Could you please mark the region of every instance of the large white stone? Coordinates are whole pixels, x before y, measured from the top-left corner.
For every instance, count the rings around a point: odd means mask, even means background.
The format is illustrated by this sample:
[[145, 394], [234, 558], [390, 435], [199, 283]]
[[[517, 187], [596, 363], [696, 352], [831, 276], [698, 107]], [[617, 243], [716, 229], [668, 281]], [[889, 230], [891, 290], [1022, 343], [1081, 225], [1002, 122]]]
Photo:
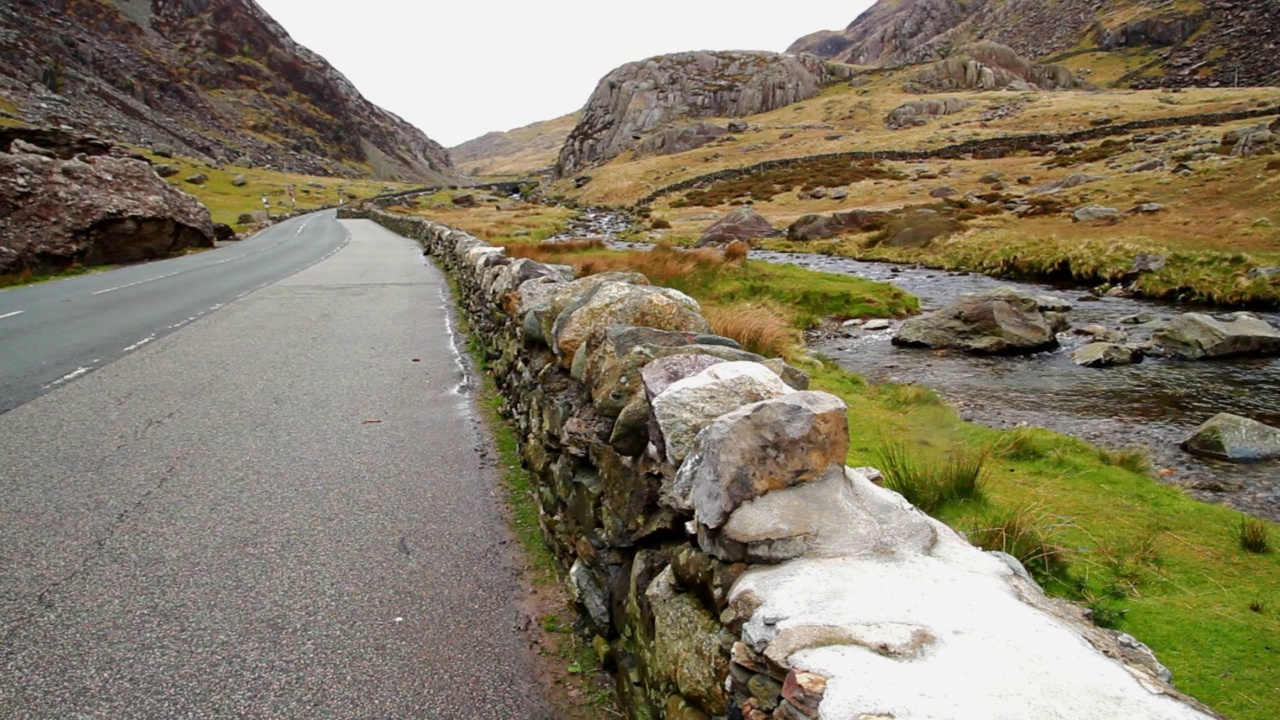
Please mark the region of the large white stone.
[[794, 391], [781, 380], [778, 375], [760, 363], [743, 361], [723, 363], [711, 367], [698, 374], [673, 384], [653, 399], [651, 405], [663, 438], [667, 460], [678, 466], [689, 453], [698, 432], [720, 416], [748, 404], [785, 395]]
[[[1167, 694], [1155, 672], [1143, 666], [1128, 666], [1101, 653], [1089, 640], [1110, 636], [1080, 620], [1052, 611], [1053, 603], [1001, 559], [972, 547], [951, 530], [924, 516], [890, 492], [877, 487], [857, 471], [847, 473], [847, 484], [832, 500], [829, 481], [772, 493], [754, 502], [783, 506], [795, 502], [810, 505], [821, 494], [836, 506], [806, 528], [817, 536], [805, 556], [774, 566], [755, 565], [737, 581], [729, 596], [735, 606], [752, 608], [742, 633], [744, 642], [779, 664], [829, 678], [819, 715], [826, 720], [889, 716], [898, 720], [937, 720], [973, 717], [994, 720], [1114, 718], [1129, 720], [1202, 720], [1213, 716]], [[928, 543], [918, 529], [927, 524], [934, 530], [935, 540]], [[737, 513], [755, 513], [745, 504]]]

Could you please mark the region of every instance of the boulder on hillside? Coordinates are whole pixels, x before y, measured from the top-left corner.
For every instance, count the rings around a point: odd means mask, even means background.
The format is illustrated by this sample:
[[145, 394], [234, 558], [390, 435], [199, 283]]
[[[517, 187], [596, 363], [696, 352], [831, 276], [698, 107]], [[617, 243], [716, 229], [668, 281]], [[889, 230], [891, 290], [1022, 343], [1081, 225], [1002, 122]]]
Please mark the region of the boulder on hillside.
[[933, 118], [959, 113], [973, 104], [969, 101], [957, 98], [934, 98], [930, 99], [911, 101], [897, 107], [889, 113], [886, 119], [886, 125], [891, 129], [899, 129], [923, 125]]
[[1113, 220], [1123, 215], [1118, 209], [1096, 205], [1085, 205], [1073, 211], [1072, 216], [1074, 222], [1095, 222], [1105, 220]]
[[670, 155], [690, 151], [728, 134], [724, 127], [708, 122], [700, 121], [661, 130], [642, 139], [635, 147], [636, 155]]
[[185, 178], [184, 182], [195, 185], [204, 185], [208, 180], [208, 176], [203, 173], [195, 173]]
[[809, 241], [837, 237], [846, 233], [867, 230], [877, 226], [885, 217], [884, 213], [874, 211], [855, 210], [826, 216], [814, 214], [803, 215], [787, 228], [787, 239], [794, 241]]
[[1222, 413], [1210, 419], [1194, 431], [1190, 437], [1181, 444], [1182, 448], [1193, 454], [1234, 462], [1251, 462], [1280, 459], [1280, 429], [1243, 417], [1227, 413]]
[[905, 346], [956, 349], [976, 354], [1026, 354], [1058, 346], [1054, 313], [1042, 311], [1036, 298], [1012, 288], [1003, 288], [995, 291], [965, 296], [957, 303], [930, 314], [908, 320], [902, 324], [892, 341], [894, 345]]
[[0, 275], [57, 272], [74, 264], [93, 265], [133, 262], [163, 257], [194, 247], [212, 247], [215, 241], [209, 211], [194, 198], [163, 182], [147, 162], [108, 155], [62, 160], [34, 154], [0, 152]]
[[703, 233], [694, 247], [703, 247], [726, 244], [735, 241], [747, 241], [755, 239], [775, 237], [781, 233], [750, 206], [742, 206], [713, 222]]
[[1164, 355], [1190, 360], [1244, 356], [1280, 356], [1280, 330], [1251, 314], [1239, 312], [1222, 316], [1212, 316], [1200, 313], [1189, 313], [1176, 317], [1152, 336], [1153, 351]]
[[814, 97], [829, 75], [825, 63], [816, 57], [740, 51], [720, 52], [698, 51], [659, 56], [621, 66], [605, 75], [588, 101], [578, 124], [571, 132], [559, 154], [554, 173], [559, 178], [572, 177], [584, 169], [607, 161], [632, 148], [645, 134], [676, 121], [689, 118], [736, 118], [765, 112]]

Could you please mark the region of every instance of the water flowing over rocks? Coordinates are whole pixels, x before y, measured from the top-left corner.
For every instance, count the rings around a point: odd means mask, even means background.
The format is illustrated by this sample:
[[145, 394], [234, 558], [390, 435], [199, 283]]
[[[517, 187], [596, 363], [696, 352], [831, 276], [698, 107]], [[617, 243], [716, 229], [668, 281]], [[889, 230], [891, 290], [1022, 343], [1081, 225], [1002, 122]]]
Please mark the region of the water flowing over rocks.
[[620, 155], [640, 142], [650, 151], [707, 135], [704, 131], [677, 130], [675, 136], [664, 130], [661, 139], [646, 140], [646, 135], [677, 120], [704, 117], [742, 117], [766, 112], [814, 97], [827, 78], [826, 65], [816, 57], [759, 52], [702, 52], [674, 53], [620, 66], [604, 77], [588, 101], [581, 119], [562, 148], [555, 169], [557, 177], [566, 177]]
[[212, 247], [215, 241], [209, 211], [194, 198], [165, 183], [147, 162], [118, 154], [76, 154], [63, 160], [64, 147], [76, 148], [76, 143], [56, 142], [44, 152], [0, 152], [0, 276], [21, 273], [43, 274], [61, 271], [73, 265], [100, 265], [148, 260], [199, 247]]
[[[419, 240], [458, 284], [460, 305], [503, 397], [504, 411], [516, 427], [521, 456], [534, 478], [540, 525], [565, 568], [581, 604], [582, 626], [618, 674], [617, 690], [629, 717], [855, 718], [892, 712], [898, 719], [951, 716], [970, 710], [999, 717], [1211, 718], [1217, 716], [1169, 686], [1158, 664], [1130, 638], [1092, 626], [1080, 609], [1050, 600], [1004, 557], [982, 552], [873, 482], [874, 471], [845, 468], [848, 413], [839, 400], [827, 394], [790, 390], [769, 365], [741, 373], [775, 395], [753, 403], [749, 393], [731, 400], [698, 431], [684, 463], [666, 462], [653, 442], [624, 455], [608, 442], [627, 409], [614, 420], [596, 410], [593, 385], [574, 379], [554, 345], [525, 336], [523, 318], [491, 300], [480, 284], [500, 266], [521, 262], [482, 249], [484, 244], [438, 224], [374, 210], [350, 210]], [[641, 368], [646, 400], [679, 395], [680, 384], [706, 373], [725, 375], [743, 364], [690, 357], [656, 359]], [[524, 266], [525, 283], [569, 285], [548, 267], [537, 273]], [[586, 336], [613, 336], [614, 356], [623, 342], [602, 315]], [[650, 407], [648, 429], [660, 438], [676, 428]], [[617, 384], [603, 383], [614, 406]], [[688, 494], [671, 490], [683, 475]]]

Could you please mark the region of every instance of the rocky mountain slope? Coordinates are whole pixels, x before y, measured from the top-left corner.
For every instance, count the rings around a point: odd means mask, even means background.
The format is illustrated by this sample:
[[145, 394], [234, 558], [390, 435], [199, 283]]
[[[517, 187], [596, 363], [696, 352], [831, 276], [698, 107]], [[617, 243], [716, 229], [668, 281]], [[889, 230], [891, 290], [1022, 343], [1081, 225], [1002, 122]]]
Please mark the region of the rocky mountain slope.
[[373, 104], [324, 59], [297, 43], [253, 0], [7, 0], [0, 4], [0, 92], [9, 115], [30, 123], [63, 126], [152, 148], [168, 147], [177, 152], [220, 162], [231, 162], [313, 174], [363, 174], [385, 179], [428, 181], [457, 177], [446, 151], [411, 124]]
[[1280, 65], [1273, 61], [1280, 51], [1280, 2], [1267, 0], [1060, 0], [1051, 4], [1036, 0], [881, 0], [841, 31], [821, 31], [795, 41], [788, 52], [809, 52], [837, 61], [861, 65], [892, 66], [922, 62], [947, 56], [954, 48], [974, 40], [990, 40], [1009, 46], [1023, 56], [1037, 60], [1062, 58], [1093, 52], [1124, 52], [1144, 54], [1143, 63], [1122, 78], [1120, 84], [1137, 86], [1280, 85]]
[[[557, 160], [556, 173], [560, 178], [618, 156], [646, 139], [646, 134], [680, 120], [711, 117], [734, 118], [765, 112], [813, 97], [827, 78], [826, 64], [816, 57], [760, 52], [690, 52], [661, 56], [621, 66], [604, 77], [588, 101], [578, 125], [573, 129]], [[679, 152], [692, 148], [680, 138], [710, 139], [715, 133], [705, 133], [696, 128], [671, 128], [676, 134], [667, 141], [652, 143], [652, 147], [679, 147]]]
[[569, 133], [580, 120], [582, 114], [575, 112], [558, 118], [539, 122], [505, 132], [491, 132], [448, 149], [454, 164], [472, 177], [485, 176], [531, 175], [551, 168]]

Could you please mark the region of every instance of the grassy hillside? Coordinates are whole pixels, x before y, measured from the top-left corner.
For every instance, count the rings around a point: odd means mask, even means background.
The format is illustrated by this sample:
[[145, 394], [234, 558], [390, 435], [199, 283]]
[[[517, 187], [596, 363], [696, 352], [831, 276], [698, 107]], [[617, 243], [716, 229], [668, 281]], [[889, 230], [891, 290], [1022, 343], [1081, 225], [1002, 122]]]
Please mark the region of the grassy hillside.
[[[904, 162], [880, 161], [863, 180], [830, 162], [802, 162], [789, 169], [734, 178], [657, 198], [650, 210], [672, 226], [650, 234], [656, 240], [691, 243], [714, 218], [747, 201], [779, 228], [805, 215], [864, 209], [901, 214], [910, 207], [928, 208], [955, 220], [954, 227], [928, 244], [905, 247], [886, 243], [883, 228], [826, 242], [790, 245], [788, 249], [821, 251], [1003, 274], [1073, 276], [1086, 283], [1110, 283], [1126, 273], [1139, 253], [1170, 256], [1168, 268], [1142, 278], [1137, 289], [1150, 296], [1280, 307], [1280, 283], [1246, 279], [1250, 269], [1280, 265], [1280, 154], [1232, 157], [1223, 134], [1273, 120], [1269, 116], [1213, 125], [1178, 123], [1069, 144], [1046, 143], [1038, 152], [1020, 151], [1006, 157], [974, 157]], [[589, 172], [593, 179], [581, 189], [562, 181], [554, 191], [590, 204], [630, 205], [654, 191], [693, 178], [773, 160], [845, 152], [929, 149], [1016, 135], [1097, 130], [1137, 121], [1165, 121], [1184, 116], [1274, 108], [1280, 114], [1280, 88], [1156, 91], [955, 93], [928, 97], [955, 97], [972, 103], [964, 110], [909, 129], [889, 130], [884, 119], [893, 108], [922, 97], [900, 89], [912, 69], [868, 72], [807, 102], [749, 118], [750, 130], [681, 155], [638, 157], [627, 155]], [[1106, 221], [1076, 222], [1072, 211], [1086, 205], [1110, 206], [1124, 214]], [[1091, 181], [1062, 191], [1032, 195], [1035, 187], [1083, 173]], [[848, 197], [814, 199], [801, 192], [816, 187], [845, 187]], [[1027, 217], [1008, 210], [1008, 202], [1032, 200], [1041, 206]], [[1159, 166], [1139, 173], [1128, 170], [1153, 158]], [[1128, 212], [1150, 202], [1159, 206], [1155, 213]], [[933, 197], [947, 188], [949, 199]]]
[[576, 112], [555, 119], [536, 123], [506, 132], [492, 132], [449, 149], [449, 153], [456, 166], [472, 177], [524, 177], [536, 174], [552, 166], [564, 142], [582, 114]]

